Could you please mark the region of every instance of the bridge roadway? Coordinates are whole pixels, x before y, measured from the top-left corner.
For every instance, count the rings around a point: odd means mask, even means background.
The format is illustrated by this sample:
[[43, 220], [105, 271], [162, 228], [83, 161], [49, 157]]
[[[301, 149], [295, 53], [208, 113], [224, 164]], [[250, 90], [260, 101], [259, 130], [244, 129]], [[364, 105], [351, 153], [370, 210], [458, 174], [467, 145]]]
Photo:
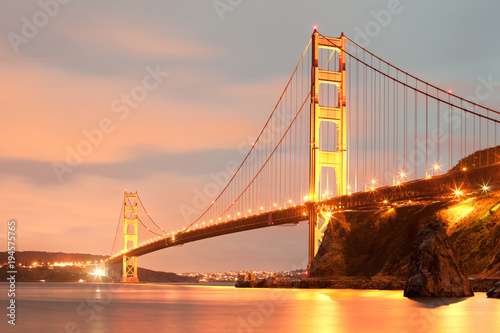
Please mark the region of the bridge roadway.
[[[500, 190], [500, 163], [494, 165], [480, 168], [435, 176], [430, 178], [377, 188], [373, 190], [353, 193], [348, 195], [327, 199], [314, 204], [310, 202], [292, 207], [218, 223], [199, 228], [180, 231], [173, 236], [169, 235], [152, 240], [125, 253], [119, 253], [107, 259], [108, 263], [120, 262], [124, 254], [136, 257], [166, 248], [204, 239], [244, 231], [279, 225], [302, 222], [308, 220], [308, 211], [335, 211], [376, 209], [401, 204], [407, 204], [409, 200], [416, 201], [435, 200], [451, 200], [481, 192], [484, 185], [488, 185], [488, 190]], [[459, 195], [454, 191], [460, 191]]]

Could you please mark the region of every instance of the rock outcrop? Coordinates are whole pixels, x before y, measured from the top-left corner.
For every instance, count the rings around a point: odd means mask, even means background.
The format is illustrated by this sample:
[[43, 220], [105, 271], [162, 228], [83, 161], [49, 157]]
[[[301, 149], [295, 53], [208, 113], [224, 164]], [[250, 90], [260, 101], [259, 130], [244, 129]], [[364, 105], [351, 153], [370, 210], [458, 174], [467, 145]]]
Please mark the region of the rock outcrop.
[[466, 275], [464, 274], [461, 262], [456, 258], [453, 250], [449, 242], [444, 223], [435, 219], [423, 226], [417, 235], [410, 257], [410, 262], [408, 268], [408, 279], [405, 287], [404, 296], [409, 297], [466, 297], [474, 295], [473, 290]]
[[326, 230], [325, 235], [317, 253], [310, 266], [308, 277], [321, 279], [336, 280], [344, 278], [355, 279], [366, 279], [391, 277], [398, 280], [407, 280], [410, 258], [418, 233], [427, 221], [438, 220], [446, 224], [448, 239], [456, 258], [460, 258], [464, 271], [475, 291], [486, 292], [500, 279], [500, 248], [497, 246], [500, 240], [500, 209], [495, 212], [497, 206], [500, 202], [500, 187], [496, 186], [495, 191], [466, 200], [455, 200], [439, 202], [421, 201], [410, 204], [395, 204], [376, 210], [339, 212], [334, 214]]
[[500, 281], [498, 281], [489, 291], [488, 289], [487, 296], [489, 298], [500, 298]]

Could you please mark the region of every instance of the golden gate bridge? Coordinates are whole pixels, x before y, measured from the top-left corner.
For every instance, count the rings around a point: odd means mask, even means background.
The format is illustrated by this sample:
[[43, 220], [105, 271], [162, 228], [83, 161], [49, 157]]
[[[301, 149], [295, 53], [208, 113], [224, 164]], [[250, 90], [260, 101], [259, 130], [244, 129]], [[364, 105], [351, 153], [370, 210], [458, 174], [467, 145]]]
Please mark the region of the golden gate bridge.
[[[242, 231], [305, 221], [309, 221], [309, 264], [317, 252], [327, 226], [334, 214], [341, 211], [380, 208], [427, 200], [453, 200], [490, 191], [500, 180], [497, 128], [500, 121], [500, 112], [480, 105], [424, 81], [394, 66], [366, 50], [342, 34], [339, 38], [324, 37], [315, 29], [293, 72], [270, 115], [242, 163], [222, 191], [196, 220], [181, 230], [167, 231], [160, 227], [147, 212], [137, 193], [125, 193], [114, 244], [123, 222], [123, 249], [106, 259], [106, 264], [123, 262], [122, 282], [137, 282], [137, 257], [162, 249], [204, 239]], [[139, 226], [153, 238], [138, 243]], [[144, 221], [140, 218], [139, 207], [149, 219]]]

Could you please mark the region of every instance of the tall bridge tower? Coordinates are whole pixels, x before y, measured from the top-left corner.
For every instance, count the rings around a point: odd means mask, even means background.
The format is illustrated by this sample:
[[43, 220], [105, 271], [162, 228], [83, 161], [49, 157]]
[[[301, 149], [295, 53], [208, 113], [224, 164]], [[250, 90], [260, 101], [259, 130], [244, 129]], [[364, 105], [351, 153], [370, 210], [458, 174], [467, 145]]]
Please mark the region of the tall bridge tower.
[[[123, 242], [123, 248], [124, 254], [129, 249], [127, 248], [136, 247], [138, 242], [138, 193], [130, 193], [124, 192], [124, 205]], [[125, 255], [123, 257], [123, 268], [121, 282], [138, 282], [137, 267], [137, 257], [129, 257]]]
[[[347, 149], [346, 84], [345, 47], [346, 39], [343, 33], [339, 39], [323, 37], [315, 30], [312, 36], [311, 102], [310, 109], [310, 163], [309, 196], [310, 207], [309, 216], [309, 265], [317, 252], [326, 227], [329, 221], [329, 216], [322, 216], [316, 209], [316, 204], [320, 199], [320, 178], [322, 167], [334, 168], [336, 183], [336, 191], [335, 196], [345, 195], [347, 191]], [[322, 122], [332, 122], [336, 125], [337, 133], [337, 144], [336, 151], [328, 151], [320, 148], [320, 127]], [[318, 57], [319, 49], [327, 49], [338, 53], [339, 62], [338, 71], [330, 71], [319, 68]], [[337, 106], [320, 105], [320, 84], [335, 85], [338, 91]], [[319, 224], [321, 216], [325, 220]]]

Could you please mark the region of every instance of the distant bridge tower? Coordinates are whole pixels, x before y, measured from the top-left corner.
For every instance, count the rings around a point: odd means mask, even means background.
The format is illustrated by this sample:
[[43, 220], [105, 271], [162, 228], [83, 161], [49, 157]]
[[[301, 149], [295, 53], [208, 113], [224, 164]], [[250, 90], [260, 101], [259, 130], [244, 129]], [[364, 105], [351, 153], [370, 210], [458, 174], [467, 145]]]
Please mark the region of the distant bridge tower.
[[[322, 167], [333, 168], [335, 173], [336, 185], [336, 191], [335, 196], [345, 195], [347, 191], [347, 136], [346, 113], [346, 83], [345, 48], [346, 40], [342, 33], [339, 39], [323, 37], [315, 30], [312, 36], [312, 62], [311, 85], [310, 128], [310, 163], [309, 196], [310, 207], [309, 216], [309, 265], [316, 254], [330, 217], [323, 216], [324, 222], [319, 226], [320, 215], [316, 209], [315, 204], [321, 199], [320, 188], [320, 178]], [[335, 123], [337, 130], [337, 144], [336, 151], [327, 151], [320, 148], [320, 126], [323, 121]], [[327, 49], [333, 52], [338, 52], [339, 60], [338, 72], [329, 71], [319, 68], [318, 59], [319, 49]], [[337, 106], [321, 106], [319, 97], [320, 84], [332, 84], [336, 86], [338, 91]]]
[[[131, 247], [136, 247], [138, 242], [138, 193], [130, 193], [124, 192], [124, 201], [123, 246], [123, 251], [126, 252]], [[129, 257], [125, 255], [123, 257], [123, 268], [121, 282], [138, 282], [137, 267], [137, 257]]]

